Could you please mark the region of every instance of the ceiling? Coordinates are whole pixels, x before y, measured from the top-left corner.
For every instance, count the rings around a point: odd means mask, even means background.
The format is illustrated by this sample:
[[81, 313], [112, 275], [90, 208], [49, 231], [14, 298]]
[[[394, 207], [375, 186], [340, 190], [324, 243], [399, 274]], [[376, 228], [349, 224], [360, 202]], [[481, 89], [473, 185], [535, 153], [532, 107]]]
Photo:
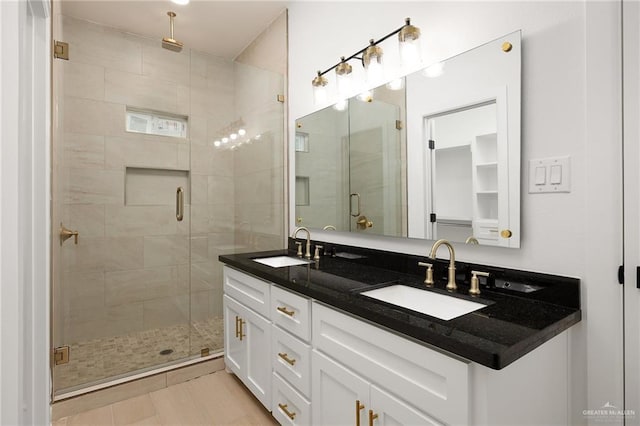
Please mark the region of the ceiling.
[[124, 1], [120, 0], [61, 0], [63, 14], [120, 29], [132, 33], [149, 36], [161, 39], [170, 35], [168, 11], [174, 11], [177, 15], [175, 19], [174, 38], [184, 43], [185, 47], [229, 59], [234, 59], [277, 17], [285, 10], [287, 1], [237, 1], [193, 0], [187, 5], [179, 5], [167, 0]]

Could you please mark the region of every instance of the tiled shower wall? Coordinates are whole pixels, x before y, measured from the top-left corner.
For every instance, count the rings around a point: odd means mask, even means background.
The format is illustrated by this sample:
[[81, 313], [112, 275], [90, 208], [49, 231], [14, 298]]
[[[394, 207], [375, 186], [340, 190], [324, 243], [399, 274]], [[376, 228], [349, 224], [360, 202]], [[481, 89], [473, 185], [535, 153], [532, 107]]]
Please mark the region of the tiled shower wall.
[[[222, 282], [218, 254], [241, 250], [283, 247], [284, 167], [283, 105], [277, 102], [274, 94], [283, 92], [283, 75], [184, 49], [178, 53], [162, 49], [159, 40], [136, 36], [69, 17], [62, 17], [62, 37], [70, 46], [70, 61], [55, 63], [62, 69], [56, 81], [59, 85], [57, 142], [54, 146], [54, 210], [54, 218], [80, 233], [78, 246], [69, 239], [58, 252], [53, 276], [59, 276], [61, 285], [54, 289], [54, 344], [59, 345], [202, 320], [222, 314]], [[192, 191], [187, 185], [185, 221], [175, 221], [175, 205], [159, 199], [157, 205], [125, 205], [126, 167], [189, 171]], [[125, 132], [125, 106], [189, 116], [189, 135], [187, 139], [143, 135]], [[243, 120], [265, 134], [261, 142], [236, 151], [212, 149], [218, 131], [241, 116], [237, 100], [252, 81], [258, 89], [244, 103]], [[169, 187], [170, 199], [176, 188]]]

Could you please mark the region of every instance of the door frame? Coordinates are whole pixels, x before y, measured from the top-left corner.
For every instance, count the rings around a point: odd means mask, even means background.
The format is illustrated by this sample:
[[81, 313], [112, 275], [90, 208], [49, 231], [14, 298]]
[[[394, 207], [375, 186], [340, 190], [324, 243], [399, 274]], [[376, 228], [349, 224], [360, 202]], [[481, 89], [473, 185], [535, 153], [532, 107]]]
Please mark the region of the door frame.
[[0, 73], [0, 196], [1, 203], [0, 214], [0, 315], [0, 424], [50, 424], [49, 290], [50, 192], [49, 188], [50, 152], [50, 45], [51, 5], [48, 0], [0, 1], [0, 35], [2, 42], [2, 66]]

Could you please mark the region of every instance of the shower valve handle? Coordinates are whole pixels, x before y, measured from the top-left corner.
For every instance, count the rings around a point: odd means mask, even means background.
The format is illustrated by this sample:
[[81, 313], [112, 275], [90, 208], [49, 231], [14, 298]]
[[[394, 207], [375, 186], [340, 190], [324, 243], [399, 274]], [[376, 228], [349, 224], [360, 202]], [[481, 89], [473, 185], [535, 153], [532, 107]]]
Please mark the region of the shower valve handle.
[[73, 236], [74, 238], [74, 242], [77, 246], [78, 242], [78, 238], [79, 232], [76, 230], [71, 230], [67, 228], [61, 223], [60, 226], [60, 244], [62, 245], [65, 241]]

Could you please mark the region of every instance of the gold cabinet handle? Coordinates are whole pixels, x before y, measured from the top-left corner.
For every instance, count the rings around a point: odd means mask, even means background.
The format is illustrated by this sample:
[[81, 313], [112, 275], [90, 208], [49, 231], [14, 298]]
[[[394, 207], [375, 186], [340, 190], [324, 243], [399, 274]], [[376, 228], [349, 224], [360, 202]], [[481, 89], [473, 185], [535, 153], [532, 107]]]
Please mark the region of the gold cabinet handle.
[[176, 191], [176, 217], [177, 221], [182, 221], [184, 216], [184, 191], [182, 187], [178, 187]]
[[290, 311], [285, 307], [277, 307], [277, 310], [291, 317], [293, 317], [295, 313], [295, 311]]
[[373, 421], [379, 417], [379, 415], [374, 413], [373, 410], [369, 410], [369, 426], [373, 426]]
[[[360, 216], [361, 204], [360, 194], [358, 193], [351, 193], [349, 197], [350, 208], [350, 212], [351, 216], [356, 217]], [[353, 209], [353, 197], [356, 197], [357, 203], [357, 210], [354, 214]]]
[[78, 242], [78, 237], [79, 233], [77, 230], [73, 230], [66, 228], [61, 222], [60, 227], [60, 245], [62, 245], [64, 241], [65, 241], [73, 236], [74, 238], [74, 242], [77, 246]]
[[364, 404], [361, 403], [360, 400], [356, 400], [355, 402], [356, 412], [356, 426], [360, 426], [360, 411], [365, 408]]
[[278, 405], [281, 410], [292, 420], [294, 420], [296, 415], [296, 413], [294, 412], [290, 412], [287, 407], [288, 407], [288, 405], [279, 403]]
[[245, 321], [240, 318], [239, 321], [239, 340], [242, 341], [244, 336], [245, 338], [247, 334], [243, 334], [243, 327], [246, 323]]
[[278, 353], [278, 356], [284, 360], [286, 362], [292, 366], [295, 365], [296, 360], [294, 359], [289, 358], [287, 353]]
[[235, 319], [235, 337], [238, 338], [239, 336], [239, 323], [240, 319], [236, 314]]

